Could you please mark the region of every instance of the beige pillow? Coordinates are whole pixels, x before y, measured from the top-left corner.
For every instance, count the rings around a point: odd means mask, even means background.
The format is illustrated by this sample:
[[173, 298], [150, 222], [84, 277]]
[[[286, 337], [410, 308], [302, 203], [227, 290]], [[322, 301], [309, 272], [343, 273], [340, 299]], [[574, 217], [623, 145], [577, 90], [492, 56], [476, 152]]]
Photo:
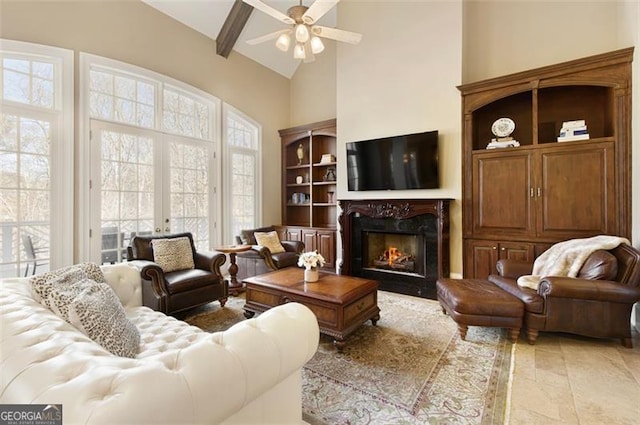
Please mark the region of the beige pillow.
[[272, 254], [281, 253], [286, 251], [280, 242], [278, 235], [276, 231], [272, 231], [270, 232], [255, 232], [254, 234], [257, 244], [269, 248]]
[[194, 269], [195, 266], [193, 257], [193, 253], [190, 241], [188, 237], [178, 237], [180, 238], [153, 239], [151, 243], [153, 250], [154, 260], [162, 269], [166, 273], [179, 270]]

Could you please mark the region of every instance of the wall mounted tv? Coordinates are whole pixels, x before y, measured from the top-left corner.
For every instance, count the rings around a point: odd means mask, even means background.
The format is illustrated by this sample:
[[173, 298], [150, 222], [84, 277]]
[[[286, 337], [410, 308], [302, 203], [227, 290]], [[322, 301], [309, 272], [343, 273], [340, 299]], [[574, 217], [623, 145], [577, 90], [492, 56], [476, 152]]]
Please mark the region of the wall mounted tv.
[[438, 130], [426, 132], [361, 141], [351, 142], [346, 143], [347, 155], [347, 165], [348, 191], [393, 190], [418, 189], [431, 189], [439, 187]]

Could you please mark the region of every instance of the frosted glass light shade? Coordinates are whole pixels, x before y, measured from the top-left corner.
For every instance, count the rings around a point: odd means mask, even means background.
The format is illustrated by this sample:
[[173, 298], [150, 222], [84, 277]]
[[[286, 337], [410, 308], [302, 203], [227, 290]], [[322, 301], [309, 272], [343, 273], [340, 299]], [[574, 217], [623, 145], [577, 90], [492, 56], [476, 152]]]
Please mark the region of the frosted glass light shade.
[[313, 36], [315, 37], [312, 37], [310, 42], [311, 46], [311, 49], [314, 54], [318, 54], [322, 52], [325, 48], [323, 43], [321, 39], [319, 37]]
[[310, 36], [309, 31], [306, 25], [302, 24], [297, 24], [296, 27], [295, 31], [296, 41], [300, 43], [304, 43], [308, 41]]
[[294, 58], [297, 59], [305, 59], [306, 57], [304, 46], [303, 44], [299, 44], [298, 42], [294, 48]]
[[281, 34], [278, 38], [276, 42], [276, 47], [282, 51], [284, 52], [288, 51], [288, 50], [290, 46], [290, 38], [289, 34], [285, 33], [286, 34]]

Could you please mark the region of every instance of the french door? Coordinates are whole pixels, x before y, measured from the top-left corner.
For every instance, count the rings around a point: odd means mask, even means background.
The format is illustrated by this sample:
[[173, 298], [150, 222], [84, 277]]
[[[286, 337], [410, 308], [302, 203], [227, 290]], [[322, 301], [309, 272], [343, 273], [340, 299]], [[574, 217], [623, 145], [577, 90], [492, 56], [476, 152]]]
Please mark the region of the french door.
[[90, 154], [91, 160], [90, 195], [92, 207], [90, 213], [90, 245], [91, 259], [102, 264], [119, 262], [126, 259], [126, 249], [132, 237], [138, 235], [162, 235], [174, 233], [192, 232], [197, 249], [209, 250], [214, 242], [214, 225], [210, 218], [214, 216], [215, 194], [214, 152], [213, 143], [110, 122], [90, 120], [91, 136]]

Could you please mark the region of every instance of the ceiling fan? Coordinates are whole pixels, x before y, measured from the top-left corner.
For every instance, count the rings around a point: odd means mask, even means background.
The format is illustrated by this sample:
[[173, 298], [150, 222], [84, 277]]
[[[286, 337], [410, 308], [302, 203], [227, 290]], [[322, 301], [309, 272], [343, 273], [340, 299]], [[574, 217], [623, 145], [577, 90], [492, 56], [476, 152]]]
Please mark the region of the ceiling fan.
[[247, 41], [247, 43], [253, 45], [276, 39], [276, 47], [283, 51], [288, 51], [292, 41], [292, 34], [295, 42], [293, 53], [294, 59], [301, 59], [305, 62], [311, 62], [315, 60], [315, 54], [321, 53], [325, 48], [321, 38], [326, 38], [357, 45], [362, 38], [362, 34], [316, 25], [314, 24], [341, 0], [317, 0], [309, 7], [303, 6], [301, 0], [299, 5], [290, 7], [286, 15], [260, 0], [242, 0], [242, 1], [288, 25], [288, 28], [273, 32]]

